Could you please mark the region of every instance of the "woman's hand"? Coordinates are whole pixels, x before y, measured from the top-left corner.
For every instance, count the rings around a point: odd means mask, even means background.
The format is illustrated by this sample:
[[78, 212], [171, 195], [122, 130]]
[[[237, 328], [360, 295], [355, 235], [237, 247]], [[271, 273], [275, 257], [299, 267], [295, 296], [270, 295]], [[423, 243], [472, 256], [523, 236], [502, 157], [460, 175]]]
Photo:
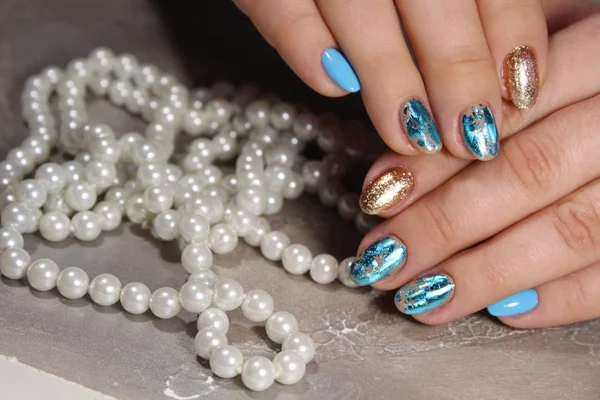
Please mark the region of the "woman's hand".
[[384, 215], [391, 218], [367, 235], [361, 246], [363, 253], [351, 270], [355, 281], [386, 290], [402, 287], [396, 296], [398, 308], [427, 324], [445, 323], [477, 311], [516, 293], [520, 294], [489, 309], [497, 316], [524, 315], [502, 319], [505, 323], [517, 327], [536, 327], [562, 324], [600, 317], [600, 136], [600, 76], [596, 70], [599, 63], [600, 16], [594, 16], [555, 34], [550, 43], [548, 76], [537, 106], [530, 111], [506, 114], [507, 135], [523, 130], [505, 141], [503, 152], [492, 162], [470, 164], [445, 154], [432, 157], [406, 157], [389, 153], [377, 162], [370, 172], [369, 181], [394, 167], [402, 166], [412, 171], [415, 189], [398, 204], [386, 209]]

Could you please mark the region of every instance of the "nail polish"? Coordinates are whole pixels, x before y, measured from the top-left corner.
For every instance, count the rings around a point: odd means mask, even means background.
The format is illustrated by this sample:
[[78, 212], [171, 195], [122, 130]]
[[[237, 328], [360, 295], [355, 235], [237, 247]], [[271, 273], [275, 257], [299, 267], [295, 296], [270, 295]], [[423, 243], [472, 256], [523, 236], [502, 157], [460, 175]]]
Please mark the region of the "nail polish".
[[527, 289], [527, 290], [517, 293], [489, 306], [487, 309], [492, 316], [501, 317], [513, 316], [526, 313], [534, 309], [538, 304], [538, 294], [536, 290], [532, 289]]
[[534, 106], [538, 98], [539, 86], [539, 72], [537, 60], [534, 50], [528, 46], [521, 46], [512, 50], [505, 59], [503, 73], [508, 94], [514, 105], [520, 109], [528, 109]]
[[409, 315], [423, 314], [439, 307], [449, 301], [452, 296], [455, 286], [455, 284], [451, 277], [445, 274], [440, 273], [420, 278], [404, 286], [398, 290], [395, 296], [395, 303], [397, 308], [402, 312]]
[[406, 133], [413, 144], [421, 151], [428, 154], [439, 152], [442, 148], [442, 142], [436, 125], [430, 113], [424, 104], [419, 99], [412, 99], [404, 105], [401, 117]]
[[359, 203], [362, 210], [365, 214], [377, 215], [389, 209], [399, 203], [412, 192], [414, 184], [414, 179], [411, 173], [407, 168], [401, 166], [397, 166], [389, 169], [369, 183], [362, 192]]
[[495, 119], [489, 107], [483, 103], [469, 108], [462, 116], [461, 120], [463, 140], [466, 147], [474, 156], [480, 160], [490, 160], [496, 157], [499, 151], [500, 146]]
[[364, 286], [369, 285], [389, 276], [400, 269], [405, 264], [407, 252], [406, 246], [401, 240], [393, 236], [389, 236], [375, 242], [364, 251], [350, 266], [350, 276], [355, 283], [360, 286]]
[[361, 86], [357, 76], [349, 62], [338, 50], [331, 48], [324, 50], [321, 59], [323, 67], [332, 80], [343, 89], [352, 93], [359, 91]]

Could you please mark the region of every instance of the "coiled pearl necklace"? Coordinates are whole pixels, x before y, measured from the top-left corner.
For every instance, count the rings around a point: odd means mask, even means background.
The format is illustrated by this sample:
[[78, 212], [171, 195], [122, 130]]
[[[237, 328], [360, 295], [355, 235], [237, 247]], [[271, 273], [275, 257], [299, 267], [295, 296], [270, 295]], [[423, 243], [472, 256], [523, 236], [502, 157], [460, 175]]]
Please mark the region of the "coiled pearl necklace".
[[[198, 356], [209, 360], [212, 372], [221, 378], [231, 378], [239, 374], [249, 390], [266, 390], [276, 380], [283, 384], [295, 384], [305, 375], [305, 364], [313, 359], [315, 347], [310, 335], [300, 332], [297, 319], [285, 310], [276, 312], [273, 298], [264, 290], [245, 291], [238, 281], [218, 278], [211, 270], [213, 255], [233, 252], [240, 238], [259, 249], [267, 260], [280, 261], [290, 274], [309, 274], [316, 283], [325, 284], [338, 280], [350, 288], [355, 286], [348, 274], [351, 257], [339, 262], [329, 254], [314, 255], [303, 244], [293, 244], [285, 233], [272, 230], [263, 215], [274, 215], [281, 209], [284, 199], [295, 199], [305, 191], [316, 194], [325, 205], [336, 206], [342, 218], [353, 219], [361, 232], [370, 229], [378, 220], [359, 212], [357, 194], [347, 193], [340, 182], [357, 152], [342, 148], [332, 127], [321, 126], [317, 117], [309, 113], [297, 113], [293, 106], [258, 98], [254, 88], [245, 86], [236, 92], [230, 84], [220, 83], [211, 88], [191, 91], [153, 65], [140, 65], [133, 55], [117, 55], [104, 48], [94, 50], [86, 59], [74, 59], [64, 70], [51, 66], [27, 81], [21, 99], [23, 114], [30, 135], [0, 163], [0, 271], [7, 279], [27, 279], [33, 290], [46, 291], [56, 288], [66, 299], [77, 299], [89, 294], [92, 301], [104, 307], [119, 303], [128, 313], [141, 314], [150, 310], [157, 318], [173, 318], [182, 309], [199, 315], [194, 346]], [[50, 259], [32, 260], [24, 247], [23, 233], [39, 233], [46, 240], [58, 243], [71, 235], [82, 241], [93, 241], [103, 232], [115, 230], [125, 218], [150, 230], [153, 236], [162, 241], [179, 240], [182, 266], [191, 275], [179, 290], [166, 287], [151, 291], [144, 283], [134, 282], [123, 285], [115, 275], [101, 274], [90, 280], [87, 273], [76, 266], [62, 269]], [[239, 308], [251, 322], [265, 322], [267, 336], [283, 348], [272, 361], [261, 356], [245, 360], [240, 351], [226, 341], [229, 322], [226, 312]], [[87, 92], [108, 97], [110, 102], [149, 122], [144, 135], [128, 132], [118, 137], [108, 125], [89, 123], [85, 102]], [[305, 159], [301, 154], [307, 143], [314, 140], [326, 155], [323, 161]], [[184, 153], [176, 150], [175, 139], [181, 131], [194, 138]], [[61, 164], [48, 161], [53, 148], [75, 157]], [[235, 172], [226, 174], [215, 163], [235, 160]], [[59, 114], [58, 127], [51, 111], [54, 96]]]

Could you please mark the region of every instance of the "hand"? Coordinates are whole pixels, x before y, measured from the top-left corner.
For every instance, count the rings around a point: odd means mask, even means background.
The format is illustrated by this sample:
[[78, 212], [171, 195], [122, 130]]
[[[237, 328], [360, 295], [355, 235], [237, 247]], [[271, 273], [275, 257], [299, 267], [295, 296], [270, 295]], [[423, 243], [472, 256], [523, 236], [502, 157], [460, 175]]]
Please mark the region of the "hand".
[[416, 189], [398, 204], [388, 209], [384, 215], [391, 218], [366, 235], [360, 250], [368, 249], [352, 267], [353, 278], [362, 284], [370, 284], [387, 275], [373, 286], [386, 290], [402, 287], [396, 297], [398, 308], [427, 324], [446, 323], [484, 308], [516, 293], [520, 295], [495, 305], [490, 311], [511, 326], [525, 328], [557, 325], [600, 317], [600, 171], [598, 157], [600, 146], [600, 77], [597, 72], [598, 57], [597, 44], [600, 39], [600, 15], [595, 15], [554, 35], [550, 42], [547, 80], [537, 106], [530, 111], [506, 114], [507, 136], [522, 130], [520, 134], [506, 139], [502, 154], [492, 162], [473, 164], [466, 168], [466, 162], [444, 154], [433, 157], [407, 157], [389, 153], [377, 162], [369, 174], [369, 180], [400, 165], [412, 170]]
[[[305, 82], [317, 91], [328, 96], [339, 96], [362, 89], [364, 102], [377, 131], [391, 149], [401, 154], [435, 153], [442, 149], [442, 141], [452, 155], [466, 159], [491, 159], [498, 154], [503, 122], [502, 98], [509, 99], [518, 107], [524, 109], [533, 107], [546, 74], [547, 38], [546, 20], [541, 0], [454, 0], [444, 1], [422, 0], [361, 0], [349, 2], [342, 0], [237, 0], [236, 4], [248, 15], [269, 43], [275, 47], [290, 66]], [[412, 58], [401, 29], [401, 22], [412, 47], [417, 66]]]

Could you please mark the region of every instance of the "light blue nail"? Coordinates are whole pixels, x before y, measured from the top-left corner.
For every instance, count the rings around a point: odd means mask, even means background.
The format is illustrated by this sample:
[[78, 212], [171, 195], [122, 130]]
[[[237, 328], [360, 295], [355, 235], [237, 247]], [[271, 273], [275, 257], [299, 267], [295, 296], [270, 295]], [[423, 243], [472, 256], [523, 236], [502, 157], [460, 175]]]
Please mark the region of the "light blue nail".
[[400, 269], [405, 263], [407, 250], [403, 242], [396, 237], [390, 236], [382, 239], [374, 243], [365, 250], [350, 266], [350, 276], [357, 285], [362, 286], [369, 285], [389, 276]]
[[441, 273], [424, 277], [416, 280], [404, 286], [398, 290], [395, 296], [395, 303], [397, 308], [402, 312], [409, 315], [423, 314], [439, 307], [447, 302], [451, 297], [455, 287], [455, 283], [450, 276]]
[[435, 123], [431, 115], [424, 104], [419, 99], [412, 99], [405, 104], [402, 111], [402, 119], [407, 135], [414, 145], [423, 152], [429, 154], [439, 152], [442, 148], [442, 142]]
[[357, 76], [352, 67], [345, 57], [337, 50], [332, 48], [329, 48], [324, 51], [321, 58], [322, 65], [329, 76], [334, 81], [343, 89], [353, 93], [360, 90], [361, 86]]
[[490, 160], [497, 156], [500, 147], [497, 129], [494, 117], [489, 107], [484, 104], [471, 107], [462, 115], [461, 119], [463, 139], [465, 145], [474, 156], [481, 160]]
[[518, 293], [504, 299], [494, 304], [490, 305], [487, 309], [492, 316], [501, 317], [513, 316], [526, 313], [534, 309], [538, 304], [538, 294], [536, 290], [532, 289], [528, 289]]

